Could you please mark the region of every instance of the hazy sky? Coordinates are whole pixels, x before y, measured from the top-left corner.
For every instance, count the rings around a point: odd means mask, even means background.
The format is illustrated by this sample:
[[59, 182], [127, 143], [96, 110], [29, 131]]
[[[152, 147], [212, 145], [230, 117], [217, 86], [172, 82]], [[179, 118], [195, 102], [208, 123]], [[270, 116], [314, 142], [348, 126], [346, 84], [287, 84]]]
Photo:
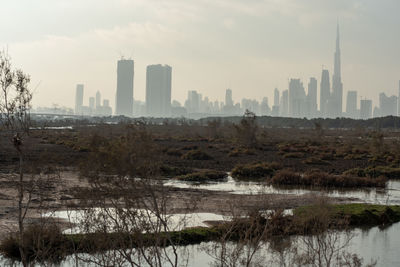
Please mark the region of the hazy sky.
[[342, 73], [345, 96], [348, 90], [357, 90], [361, 96], [373, 99], [375, 104], [381, 91], [396, 95], [400, 76], [400, 0], [158, 0], [1, 0], [0, 33], [0, 47], [7, 48], [15, 66], [21, 68], [32, 76], [32, 88], [37, 87], [34, 98], [34, 106], [50, 106], [54, 103], [70, 107], [74, 106], [75, 87], [77, 83], [85, 83], [85, 95], [84, 104], [88, 105], [88, 97], [93, 96], [98, 89], [114, 107], [116, 84], [116, 64], [121, 55], [134, 58], [135, 64], [134, 97], [140, 100], [145, 99], [145, 67], [150, 64], [169, 64], [173, 67], [172, 98], [183, 102], [189, 90], [196, 90], [212, 99], [223, 100], [226, 88], [231, 87], [235, 102], [244, 97], [260, 99], [267, 95], [271, 106], [273, 99], [273, 89], [287, 90], [289, 78], [301, 78], [306, 86], [310, 77], [316, 77], [319, 84], [322, 64], [332, 72], [336, 29], [336, 21], [340, 20], [342, 47]]

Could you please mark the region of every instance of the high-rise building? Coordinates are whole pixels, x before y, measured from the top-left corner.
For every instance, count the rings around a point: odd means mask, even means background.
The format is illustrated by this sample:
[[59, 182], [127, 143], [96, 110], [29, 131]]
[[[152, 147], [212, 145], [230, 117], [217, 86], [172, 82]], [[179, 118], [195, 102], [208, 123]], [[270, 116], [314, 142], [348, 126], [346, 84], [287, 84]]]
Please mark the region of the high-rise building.
[[101, 105], [101, 95], [99, 91], [97, 91], [96, 96], [96, 108], [100, 107]]
[[84, 93], [84, 85], [82, 84], [78, 84], [76, 87], [75, 104], [75, 114], [78, 115], [82, 114], [83, 99]]
[[320, 109], [321, 117], [327, 117], [328, 105], [328, 101], [330, 97], [330, 84], [329, 71], [325, 69], [322, 70], [322, 71], [320, 87]]
[[372, 100], [367, 100], [365, 99], [360, 101], [360, 118], [366, 120], [366, 119], [370, 119], [372, 115]]
[[95, 110], [95, 98], [93, 97], [89, 97], [89, 105], [90, 113], [93, 114]]
[[274, 106], [279, 106], [279, 102], [280, 98], [279, 91], [276, 87], [275, 89], [274, 92]]
[[116, 95], [115, 114], [117, 115], [132, 116], [133, 112], [133, 90], [134, 68], [134, 60], [129, 60], [122, 59], [118, 61], [117, 70], [117, 88]]
[[159, 65], [151, 65], [147, 66], [146, 77], [146, 111], [147, 115], [151, 116], [160, 117], [167, 117], [171, 116], [171, 82], [172, 70], [171, 66], [158, 64]]
[[355, 119], [358, 118], [357, 101], [357, 91], [348, 91], [347, 95], [346, 110], [346, 115], [347, 117]]
[[316, 78], [312, 77], [311, 76], [308, 86], [307, 103], [307, 107], [306, 116], [309, 117], [316, 117], [318, 108], [317, 107], [317, 92], [318, 86]]
[[289, 86], [289, 116], [294, 117], [301, 117], [305, 116], [306, 110], [306, 104], [307, 106], [305, 91], [302, 82], [298, 79], [290, 79]]
[[395, 116], [396, 116], [397, 112], [397, 104], [398, 106], [397, 100], [398, 100], [396, 96], [392, 95], [394, 96], [387, 97], [385, 93], [381, 93], [379, 96], [379, 111], [377, 115], [376, 113], [376, 117]]
[[201, 98], [201, 96], [194, 90], [190, 91], [188, 91], [188, 97], [185, 103], [185, 108], [187, 109], [188, 113], [199, 113], [200, 110], [199, 110]]
[[398, 96], [398, 113], [397, 113], [399, 117], [400, 115], [400, 79], [399, 81]]
[[342, 116], [342, 112], [343, 90], [343, 86], [341, 78], [341, 59], [340, 42], [339, 25], [337, 25], [336, 49], [334, 56], [334, 72], [332, 78], [332, 93], [331, 100], [332, 113], [334, 114], [329, 114], [329, 117], [340, 117]]
[[233, 106], [232, 90], [231, 89], [227, 89], [226, 91], [225, 98], [225, 106], [229, 107], [233, 107]]
[[284, 117], [290, 116], [289, 115], [289, 91], [287, 90], [283, 90], [282, 93], [280, 105], [280, 115]]

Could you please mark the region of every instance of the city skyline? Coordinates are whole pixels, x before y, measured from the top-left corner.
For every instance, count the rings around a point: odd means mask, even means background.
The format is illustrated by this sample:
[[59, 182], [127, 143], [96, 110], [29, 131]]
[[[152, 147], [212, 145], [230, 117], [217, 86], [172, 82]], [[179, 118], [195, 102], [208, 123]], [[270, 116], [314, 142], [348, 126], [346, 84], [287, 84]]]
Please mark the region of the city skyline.
[[[96, 1], [95, 5], [88, 2], [39, 0], [34, 4], [26, 1], [25, 5], [18, 5], [6, 0], [4, 4], [8, 12], [1, 18], [2, 38], [0, 45], [7, 47], [15, 65], [25, 70], [32, 78], [32, 87], [36, 88], [33, 106], [50, 106], [54, 103], [73, 107], [74, 92], [70, 88], [79, 83], [84, 83], [88, 94], [94, 95], [98, 89], [107, 99], [114, 99], [116, 78], [109, 75], [115, 68], [115, 61], [122, 55], [134, 58], [136, 63], [135, 99], [145, 101], [145, 74], [147, 65], [166, 62], [174, 68], [172, 99], [184, 101], [188, 90], [198, 90], [211, 99], [224, 99], [224, 89], [230, 87], [235, 91], [234, 100], [239, 102], [243, 97], [261, 99], [265, 96], [272, 100], [274, 87], [286, 91], [289, 77], [299, 78], [306, 84], [309, 77], [320, 77], [322, 65], [327, 66], [332, 75], [332, 53], [335, 47], [336, 21], [340, 20], [342, 40], [341, 46], [343, 82], [345, 86], [343, 101], [344, 107], [347, 90], [357, 90], [359, 95], [379, 102], [379, 92], [384, 91], [389, 95], [397, 94], [397, 83], [399, 74], [400, 38], [397, 33], [400, 19], [396, 12], [400, 6], [400, 2], [391, 0], [375, 1], [332, 1], [322, 4], [316, 0], [298, 1], [250, 1], [245, 4], [239, 1], [218, 1], [206, 4], [201, 1], [170, 1], [161, 5], [156, 1], [114, 1], [112, 5], [102, 0]], [[7, 20], [18, 16], [12, 32], [7, 26]], [[26, 35], [17, 34], [23, 30]]]
[[[336, 37], [336, 43], [333, 62], [333, 74], [331, 80], [328, 69], [322, 69], [318, 107], [318, 80], [314, 77], [310, 77], [308, 85], [307, 93], [301, 79], [290, 77], [288, 89], [282, 92], [281, 98], [279, 88], [274, 89], [273, 104], [269, 105], [268, 97], [264, 96], [261, 101], [257, 99], [243, 98], [240, 103], [234, 103], [232, 90], [228, 88], [225, 92], [225, 102], [211, 99], [194, 90], [189, 90], [187, 97], [183, 105], [177, 100], [171, 101], [171, 94], [172, 68], [168, 65], [150, 65], [146, 67], [146, 102], [133, 100], [134, 60], [119, 59], [117, 66], [116, 110], [113, 115], [162, 117], [191, 116], [190, 114], [217, 115], [239, 115], [248, 109], [258, 115], [267, 116], [285, 116], [297, 118], [335, 118], [339, 117], [364, 118], [394, 115], [399, 115], [398, 103], [400, 98], [400, 80], [399, 84], [399, 95], [386, 96], [385, 92], [379, 93], [379, 103], [375, 105], [370, 101], [360, 101], [360, 109], [358, 109], [358, 92], [349, 90], [346, 99], [346, 109], [343, 111], [343, 86], [341, 68], [341, 49], [339, 24], [337, 24]], [[100, 93], [96, 92], [96, 99], [93, 97], [89, 98], [89, 108], [87, 112], [82, 112], [83, 85], [78, 83], [76, 93], [75, 114], [84, 113], [92, 115], [98, 115], [102, 113], [92, 113], [96, 100], [96, 110], [100, 103]]]

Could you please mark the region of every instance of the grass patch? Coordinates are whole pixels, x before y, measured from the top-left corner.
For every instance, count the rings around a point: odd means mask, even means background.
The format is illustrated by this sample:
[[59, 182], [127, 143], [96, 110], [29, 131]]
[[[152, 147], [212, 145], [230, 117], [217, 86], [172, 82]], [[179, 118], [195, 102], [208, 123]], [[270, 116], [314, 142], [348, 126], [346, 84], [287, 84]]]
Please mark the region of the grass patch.
[[332, 164], [328, 161], [324, 160], [320, 158], [312, 157], [310, 157], [302, 161], [302, 163], [312, 165], [330, 165]]
[[201, 171], [180, 176], [176, 177], [176, 179], [186, 181], [202, 182], [207, 181], [221, 181], [226, 179], [228, 175], [224, 172], [220, 171], [208, 170], [203, 170], [205, 171]]
[[160, 172], [162, 176], [167, 177], [174, 177], [182, 175], [185, 175], [190, 173], [194, 171], [193, 170], [189, 168], [181, 167], [175, 167], [166, 165], [162, 165], [160, 168]]
[[239, 180], [250, 180], [254, 179], [258, 180], [260, 179], [272, 177], [275, 173], [277, 169], [278, 170], [282, 168], [280, 164], [276, 163], [272, 162], [274, 163], [256, 163], [236, 166], [232, 171], [232, 177]]
[[[349, 219], [349, 226], [371, 226], [389, 224], [395, 223], [400, 221], [400, 206], [397, 205], [393, 206], [378, 205], [366, 204], [356, 204], [339, 204], [331, 205], [330, 213], [331, 219], [337, 220], [342, 219]], [[313, 213], [314, 206], [302, 206], [304, 207], [299, 207], [294, 210], [294, 216], [305, 216], [308, 214]]]
[[334, 175], [323, 172], [318, 171], [309, 173], [301, 174], [286, 170], [284, 170], [277, 173], [270, 181], [271, 184], [276, 185], [291, 185], [304, 186], [327, 187], [349, 188], [358, 187], [386, 187], [386, 178], [382, 177], [378, 178], [360, 177], [351, 176], [343, 175]]
[[212, 156], [211, 156], [205, 152], [204, 152], [200, 150], [193, 150], [189, 151], [181, 157], [182, 159], [189, 160], [209, 160], [213, 159]]
[[345, 171], [344, 174], [349, 175], [355, 175], [359, 177], [370, 177], [374, 178], [378, 177], [383, 176], [389, 179], [400, 179], [400, 168], [396, 168], [388, 166], [378, 166], [374, 167], [370, 166], [366, 168], [356, 168]]

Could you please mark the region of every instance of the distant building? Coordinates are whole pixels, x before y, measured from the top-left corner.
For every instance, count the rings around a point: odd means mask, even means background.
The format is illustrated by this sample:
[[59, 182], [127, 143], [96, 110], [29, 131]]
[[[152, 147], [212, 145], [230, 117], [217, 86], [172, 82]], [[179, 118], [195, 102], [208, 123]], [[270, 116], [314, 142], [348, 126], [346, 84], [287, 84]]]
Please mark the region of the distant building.
[[199, 113], [200, 110], [199, 109], [201, 97], [195, 90], [191, 90], [193, 91], [188, 91], [188, 97], [185, 103], [185, 107], [186, 107], [188, 113]]
[[95, 98], [93, 97], [89, 97], [89, 108], [91, 109], [91, 113], [94, 113], [95, 109]]
[[393, 95], [394, 96], [387, 97], [385, 93], [381, 93], [379, 96], [379, 113], [375, 115], [378, 117], [391, 116], [389, 115], [396, 116], [397, 114], [397, 97]]
[[317, 94], [318, 86], [316, 78], [312, 77], [311, 76], [308, 86], [307, 102], [306, 106], [307, 108], [306, 113], [306, 117], [313, 118], [317, 116], [318, 107], [317, 106]]
[[399, 80], [398, 95], [398, 113], [397, 113], [399, 117], [400, 115], [400, 80]]
[[225, 98], [225, 106], [229, 107], [233, 107], [233, 106], [232, 90], [231, 89], [227, 89], [226, 91]]
[[366, 119], [370, 119], [372, 116], [372, 100], [361, 100], [360, 103], [360, 118], [365, 120]]
[[278, 89], [276, 88], [275, 87], [274, 94], [274, 103], [272, 107], [271, 115], [274, 116], [279, 116], [279, 112], [280, 98], [280, 94]]
[[284, 90], [282, 93], [280, 105], [280, 115], [284, 117], [290, 116], [289, 115], [289, 94], [288, 90]]
[[260, 115], [265, 116], [267, 116], [271, 114], [271, 110], [268, 104], [268, 98], [266, 97], [264, 97], [261, 103], [260, 108]]
[[330, 97], [330, 84], [329, 71], [325, 69], [323, 70], [322, 71], [320, 87], [320, 111], [321, 117], [327, 117], [328, 115], [328, 101]]
[[122, 59], [118, 61], [117, 68], [117, 89], [116, 94], [115, 115], [122, 115], [129, 117], [133, 115], [133, 90], [134, 68], [134, 60], [128, 60]]
[[82, 113], [83, 100], [84, 94], [84, 85], [82, 84], [78, 84], [76, 87], [75, 104], [75, 114], [77, 115], [81, 115]]
[[330, 114], [328, 114], [328, 117], [334, 117], [332, 118], [341, 117], [342, 115], [342, 109], [343, 103], [342, 105], [343, 97], [343, 84], [341, 78], [341, 59], [340, 42], [339, 25], [337, 25], [336, 52], [335, 50], [334, 59], [334, 72], [332, 78], [332, 93], [330, 101]]
[[290, 79], [289, 86], [289, 116], [294, 117], [301, 117], [305, 116], [306, 106], [306, 97], [304, 88], [302, 82], [298, 79]]
[[148, 116], [161, 117], [167, 117], [171, 116], [171, 88], [172, 68], [168, 65], [163, 65], [159, 64], [157, 65], [151, 65], [147, 66], [146, 77], [146, 113]]
[[350, 118], [354, 118], [354, 119], [358, 118], [357, 101], [357, 91], [348, 91], [347, 95], [346, 112], [346, 116]]
[[100, 107], [101, 105], [101, 95], [99, 91], [97, 91], [96, 94], [96, 101], [95, 105], [96, 103], [96, 108]]

